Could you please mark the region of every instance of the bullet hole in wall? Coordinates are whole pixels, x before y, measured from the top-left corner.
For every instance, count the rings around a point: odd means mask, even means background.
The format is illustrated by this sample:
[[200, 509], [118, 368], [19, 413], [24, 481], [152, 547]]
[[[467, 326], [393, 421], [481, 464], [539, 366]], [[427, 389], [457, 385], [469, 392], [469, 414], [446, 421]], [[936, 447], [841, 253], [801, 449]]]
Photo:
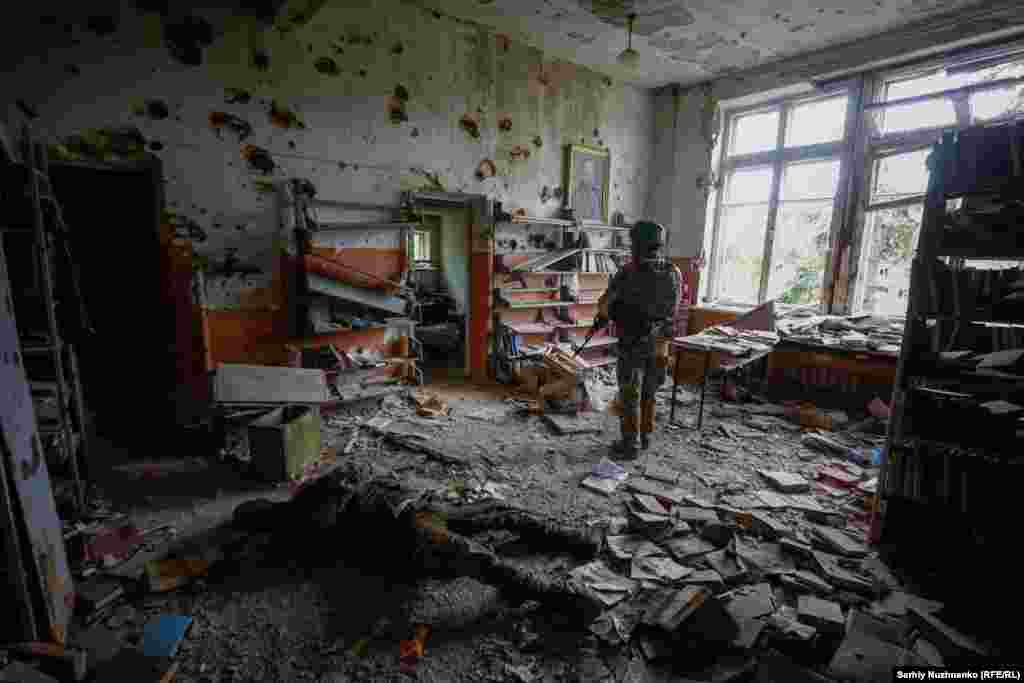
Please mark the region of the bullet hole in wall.
[[392, 47], [391, 51], [393, 55], [401, 55], [404, 51], [404, 47], [403, 42], [399, 41]]
[[304, 123], [294, 111], [281, 106], [274, 100], [272, 100], [269, 109], [268, 114], [271, 124], [279, 128], [288, 129], [305, 129], [306, 127]]
[[251, 101], [251, 95], [247, 90], [236, 88], [225, 88], [225, 102], [231, 104], [244, 104]]
[[340, 75], [341, 70], [336, 61], [329, 57], [320, 57], [315, 61], [314, 66], [315, 70], [323, 75], [336, 76]]
[[267, 150], [256, 146], [247, 144], [242, 149], [242, 158], [248, 163], [251, 168], [266, 174], [272, 173], [276, 168], [276, 164]]
[[288, 141], [288, 145], [290, 149], [295, 149], [296, 147], [296, 143], [293, 141]]
[[255, 50], [252, 54], [252, 66], [260, 71], [267, 71], [270, 66], [270, 56], [268, 52], [264, 50]]
[[498, 126], [501, 131], [505, 132], [509, 132], [512, 130], [513, 124], [512, 120], [510, 116], [505, 115], [499, 118]]
[[149, 144], [149, 149], [152, 151], [160, 151], [164, 149], [164, 146], [162, 142], [153, 140]]
[[339, 163], [338, 161], [338, 166], [339, 170], [344, 171], [348, 168], [348, 164], [346, 162], [340, 161]]
[[365, 78], [367, 77], [367, 70], [365, 69], [361, 69], [359, 72], [360, 77]]
[[534, 146], [539, 149], [543, 146], [543, 140], [541, 136], [537, 135], [538, 136], [534, 136], [533, 141]]
[[413, 128], [411, 132], [411, 137], [415, 138], [419, 137], [420, 133], [419, 129], [417, 128]]
[[81, 75], [81, 70], [78, 66], [73, 64], [70, 64], [65, 67], [66, 72], [73, 76], [77, 76]]

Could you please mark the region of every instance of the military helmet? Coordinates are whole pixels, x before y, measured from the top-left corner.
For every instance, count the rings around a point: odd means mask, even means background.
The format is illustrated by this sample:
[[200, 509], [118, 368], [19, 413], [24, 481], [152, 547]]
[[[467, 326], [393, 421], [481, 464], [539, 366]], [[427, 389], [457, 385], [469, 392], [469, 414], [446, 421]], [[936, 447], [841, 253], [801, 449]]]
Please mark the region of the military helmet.
[[648, 251], [662, 247], [664, 243], [665, 230], [663, 226], [655, 222], [643, 220], [645, 221], [639, 221], [630, 229], [630, 238], [635, 248], [639, 248], [644, 251]]

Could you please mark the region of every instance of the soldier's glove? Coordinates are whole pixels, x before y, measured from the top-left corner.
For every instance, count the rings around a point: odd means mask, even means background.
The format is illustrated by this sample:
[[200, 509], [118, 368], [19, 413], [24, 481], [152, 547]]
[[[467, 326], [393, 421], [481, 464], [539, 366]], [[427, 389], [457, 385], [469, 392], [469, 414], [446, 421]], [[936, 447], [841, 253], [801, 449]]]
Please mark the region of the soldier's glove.
[[600, 314], [594, 319], [592, 328], [595, 330], [600, 330], [607, 326], [609, 322], [608, 318]]

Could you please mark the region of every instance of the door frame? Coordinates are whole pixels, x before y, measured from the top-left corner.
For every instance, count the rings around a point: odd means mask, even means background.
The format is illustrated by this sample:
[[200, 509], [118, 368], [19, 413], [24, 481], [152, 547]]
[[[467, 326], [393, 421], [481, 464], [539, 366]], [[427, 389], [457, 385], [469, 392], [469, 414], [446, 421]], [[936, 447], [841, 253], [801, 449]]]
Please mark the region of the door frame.
[[465, 372], [475, 382], [487, 382], [488, 376], [490, 303], [493, 262], [493, 202], [484, 195], [460, 193], [420, 191], [404, 193], [403, 205], [415, 210], [468, 209], [467, 241], [469, 261], [467, 265], [468, 270], [466, 306], [466, 353]]

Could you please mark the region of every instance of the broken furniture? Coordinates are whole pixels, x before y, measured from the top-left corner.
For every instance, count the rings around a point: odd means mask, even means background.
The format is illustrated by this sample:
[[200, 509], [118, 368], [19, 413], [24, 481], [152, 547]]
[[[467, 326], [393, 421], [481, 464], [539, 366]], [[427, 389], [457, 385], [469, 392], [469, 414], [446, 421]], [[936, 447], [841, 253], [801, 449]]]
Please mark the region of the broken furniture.
[[321, 419], [318, 407], [289, 405], [279, 407], [249, 423], [248, 434], [252, 469], [269, 482], [280, 482], [300, 478], [306, 466], [316, 461], [321, 455]]
[[[410, 284], [410, 240], [417, 223], [407, 221], [357, 222], [333, 222], [319, 220], [313, 213], [316, 207], [345, 207], [344, 203], [316, 198], [308, 183], [295, 179], [289, 185], [292, 212], [286, 215], [284, 229], [292, 228], [295, 238], [290, 248], [294, 269], [291, 302], [295, 333], [286, 345], [292, 349], [316, 350], [331, 347], [344, 351], [372, 345], [378, 350], [387, 350], [390, 371], [401, 378], [423, 381], [415, 363], [421, 357], [421, 348], [416, 338], [414, 315], [417, 309], [415, 290]], [[362, 246], [368, 234], [379, 247], [369, 248]], [[383, 207], [376, 207], [377, 212], [398, 211]], [[406, 339], [395, 342], [395, 333]], [[357, 234], [361, 237], [357, 243], [352, 236]], [[338, 318], [340, 308], [344, 318]]]
[[694, 364], [686, 359], [702, 359], [702, 369], [699, 376], [701, 389], [696, 428], [701, 430], [707, 385], [712, 371], [716, 370], [726, 376], [735, 375], [751, 367], [771, 353], [778, 338], [774, 333], [753, 330], [741, 331], [722, 326], [707, 330], [699, 334], [674, 339], [669, 343], [674, 351], [673, 388], [669, 423], [675, 424], [674, 418], [679, 385], [682, 377], [686, 377], [686, 370]]
[[874, 396], [886, 395], [895, 380], [899, 356], [893, 352], [850, 349], [782, 338], [769, 358], [767, 373], [769, 381], [776, 383], [788, 380], [797, 382], [805, 389], [815, 387], [826, 388], [830, 391], [841, 391], [845, 393], [863, 393], [867, 400]]
[[[1019, 264], [1023, 256], [1020, 222], [1016, 220], [1024, 174], [1021, 168], [1023, 122], [1016, 120], [1003, 125], [983, 125], [944, 135], [932, 148], [928, 189], [917, 252], [913, 262], [908, 311], [879, 486], [881, 500], [872, 529], [896, 572], [905, 572], [926, 589], [951, 596], [946, 608], [970, 616], [979, 634], [990, 628], [993, 640], [1009, 636], [990, 624], [992, 606], [1011, 614], [1024, 603], [1014, 564], [1005, 562], [1006, 541], [1020, 534], [1012, 501], [1019, 499], [1024, 480], [1019, 466], [1023, 431], [1019, 414], [1024, 402], [1024, 374], [1018, 366], [1024, 317], [1018, 307], [1009, 305], [1022, 284]], [[949, 213], [950, 199], [964, 202], [958, 213]], [[976, 212], [969, 208], [980, 202], [987, 208]], [[995, 275], [985, 272], [985, 265], [996, 268]], [[972, 281], [988, 284], [974, 289]]]

